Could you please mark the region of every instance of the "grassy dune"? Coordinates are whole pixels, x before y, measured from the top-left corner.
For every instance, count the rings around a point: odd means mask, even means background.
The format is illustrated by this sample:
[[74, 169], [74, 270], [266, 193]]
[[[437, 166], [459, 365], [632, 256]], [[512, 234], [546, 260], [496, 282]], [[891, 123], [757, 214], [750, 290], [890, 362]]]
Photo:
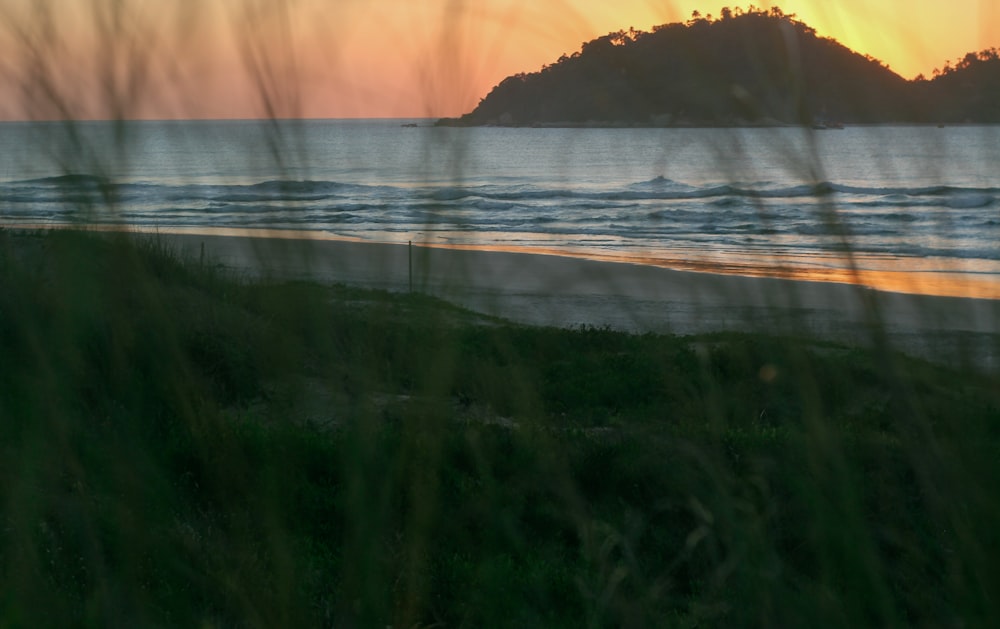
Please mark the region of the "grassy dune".
[[734, 334], [692, 337], [629, 335], [602, 329], [537, 329], [486, 318], [428, 297], [298, 283], [250, 283], [229, 277], [209, 265], [184, 261], [152, 240], [0, 231], [0, 566], [0, 626], [324, 626], [393, 627], [994, 626], [1000, 619], [1000, 574], [995, 535], [1000, 519], [1000, 389], [995, 375], [955, 371], [898, 355], [800, 339]]

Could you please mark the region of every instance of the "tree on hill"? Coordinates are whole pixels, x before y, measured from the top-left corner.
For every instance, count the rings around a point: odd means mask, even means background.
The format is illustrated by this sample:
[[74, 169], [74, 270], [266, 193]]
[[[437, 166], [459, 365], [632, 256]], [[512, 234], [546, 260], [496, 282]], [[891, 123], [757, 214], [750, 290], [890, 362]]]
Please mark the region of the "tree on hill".
[[941, 70], [936, 70], [933, 80], [922, 82], [918, 85], [920, 99], [934, 121], [952, 123], [971, 122], [1000, 123], [1000, 51], [996, 47], [975, 52], [970, 52], [952, 64], [947, 62]]

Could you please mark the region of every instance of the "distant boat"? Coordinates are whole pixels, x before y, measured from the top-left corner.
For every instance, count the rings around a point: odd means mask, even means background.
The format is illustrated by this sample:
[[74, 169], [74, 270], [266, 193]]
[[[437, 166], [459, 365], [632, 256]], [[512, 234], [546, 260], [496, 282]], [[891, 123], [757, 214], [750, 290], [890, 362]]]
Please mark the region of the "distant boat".
[[401, 125], [401, 127], [406, 128], [414, 128], [418, 127], [418, 124], [414, 123], [405, 123]]

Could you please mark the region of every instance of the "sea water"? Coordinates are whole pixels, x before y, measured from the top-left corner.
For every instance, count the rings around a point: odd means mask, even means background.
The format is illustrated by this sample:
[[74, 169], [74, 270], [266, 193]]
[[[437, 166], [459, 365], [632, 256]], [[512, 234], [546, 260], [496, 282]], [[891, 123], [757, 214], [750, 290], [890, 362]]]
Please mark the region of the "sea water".
[[433, 128], [427, 120], [213, 121], [38, 123], [0, 123], [0, 225], [108, 224], [160, 230], [230, 228], [309, 231], [325, 237], [546, 252], [719, 272], [879, 282], [880, 273], [933, 280], [882, 286], [937, 293], [942, 285], [981, 296], [1000, 296], [1000, 126], [873, 126], [821, 131], [800, 128], [664, 129]]

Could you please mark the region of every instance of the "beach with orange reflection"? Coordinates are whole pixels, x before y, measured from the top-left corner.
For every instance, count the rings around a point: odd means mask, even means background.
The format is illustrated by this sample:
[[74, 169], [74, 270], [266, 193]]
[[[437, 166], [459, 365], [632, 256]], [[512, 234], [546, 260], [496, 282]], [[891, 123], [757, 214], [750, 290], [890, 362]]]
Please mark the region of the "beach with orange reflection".
[[[638, 333], [700, 334], [729, 331], [805, 336], [841, 343], [868, 345], [883, 343], [929, 359], [959, 365], [971, 360], [988, 369], [999, 368], [1000, 304], [995, 285], [967, 278], [911, 276], [902, 270], [865, 271], [855, 275], [841, 271], [809, 271], [778, 266], [758, 267], [736, 263], [698, 262], [654, 257], [578, 256], [566, 251], [509, 247], [431, 246], [369, 242], [316, 232], [281, 230], [176, 228], [158, 231], [95, 225], [86, 231], [151, 240], [186, 259], [242, 277], [279, 281], [309, 281], [401, 292], [415, 291], [432, 295], [481, 313], [529, 325], [561, 327], [596, 326]], [[21, 225], [5, 229], [36, 230], [45, 226]]]
[[[816, 260], [814, 265], [804, 258], [781, 258], [773, 255], [735, 258], [718, 256], [713, 258], [672, 255], [668, 252], [652, 254], [625, 253], [605, 254], [573, 249], [481, 244], [474, 245], [418, 243], [416, 247], [449, 250], [477, 251], [584, 259], [599, 262], [648, 266], [690, 272], [754, 278], [772, 278], [799, 281], [855, 285], [879, 291], [942, 297], [1000, 300], [1000, 276], [996, 273], [978, 273], [970, 269], [943, 269], [938, 265], [929, 265], [920, 259], [885, 257], [874, 259], [855, 259], [853, 269], [843, 260]], [[197, 235], [364, 243], [369, 241], [316, 231], [221, 228], [191, 228], [175, 227], [168, 230], [151, 230], [131, 229], [137, 233], [167, 233]], [[98, 226], [89, 229], [116, 230], [120, 228]]]
[[[695, 273], [753, 278], [769, 278], [814, 283], [826, 283], [850, 285], [878, 291], [935, 297], [963, 298], [1000, 301], [1000, 275], [995, 271], [981, 272], [968, 268], [941, 268], [940, 264], [932, 265], [921, 259], [889, 257], [854, 259], [853, 264], [840, 260], [816, 260], [813, 265], [808, 258], [786, 258], [770, 255], [752, 258], [680, 256], [664, 252], [654, 254], [624, 253], [604, 254], [574, 249], [482, 244], [477, 245], [425, 243], [414, 243], [418, 249], [473, 251], [567, 258], [621, 265], [636, 265]], [[259, 240], [337, 242], [390, 246], [399, 246], [399, 243], [379, 243], [318, 231], [280, 229], [179, 227], [159, 228], [124, 227], [112, 225], [68, 226], [33, 224], [18, 224], [5, 227], [28, 230], [47, 229], [79, 229], [95, 232], [122, 232], [160, 236], [201, 236]], [[240, 262], [241, 266], [253, 265], [259, 261], [248, 259]]]
[[[909, 352], [937, 359], [960, 350], [979, 352], [976, 361], [993, 369], [1000, 359], [993, 355], [1000, 329], [1000, 304], [995, 287], [966, 278], [959, 284], [950, 277], [913, 277], [898, 269], [858, 273], [791, 271], [787, 267], [755, 268], [738, 264], [696, 263], [658, 258], [578, 257], [563, 251], [481, 246], [426, 246], [351, 240], [323, 233], [245, 229], [126, 230], [137, 238], [153, 239], [183, 257], [245, 277], [351, 285], [399, 292], [420, 291], [479, 312], [526, 324], [563, 327], [599, 326], [639, 333], [697, 334], [724, 331], [811, 336], [838, 342], [870, 344], [882, 338]], [[123, 231], [105, 225], [94, 229], [99, 232]]]
[[[936, 297], [1000, 300], [1000, 274], [965, 268], [948, 269], [913, 258], [884, 257], [853, 260], [853, 268], [843, 260], [816, 260], [813, 265], [808, 258], [782, 258], [772, 255], [749, 258], [680, 256], [662, 252], [654, 254], [623, 253], [605, 254], [573, 249], [481, 244], [474, 245], [418, 243], [414, 245], [419, 249], [474, 251], [568, 258], [615, 264], [647, 266], [687, 272], [753, 278], [768, 278], [815, 283], [845, 284], [879, 291]], [[280, 229], [179, 227], [161, 228], [122, 227], [113, 225], [65, 226], [34, 224], [7, 225], [23, 230], [65, 228], [101, 232], [126, 232], [159, 236], [174, 235], [224, 237], [248, 239], [274, 239], [281, 241], [348, 242], [396, 247], [400, 243], [379, 243], [318, 231]], [[248, 265], [256, 261], [246, 260], [240, 264]]]

